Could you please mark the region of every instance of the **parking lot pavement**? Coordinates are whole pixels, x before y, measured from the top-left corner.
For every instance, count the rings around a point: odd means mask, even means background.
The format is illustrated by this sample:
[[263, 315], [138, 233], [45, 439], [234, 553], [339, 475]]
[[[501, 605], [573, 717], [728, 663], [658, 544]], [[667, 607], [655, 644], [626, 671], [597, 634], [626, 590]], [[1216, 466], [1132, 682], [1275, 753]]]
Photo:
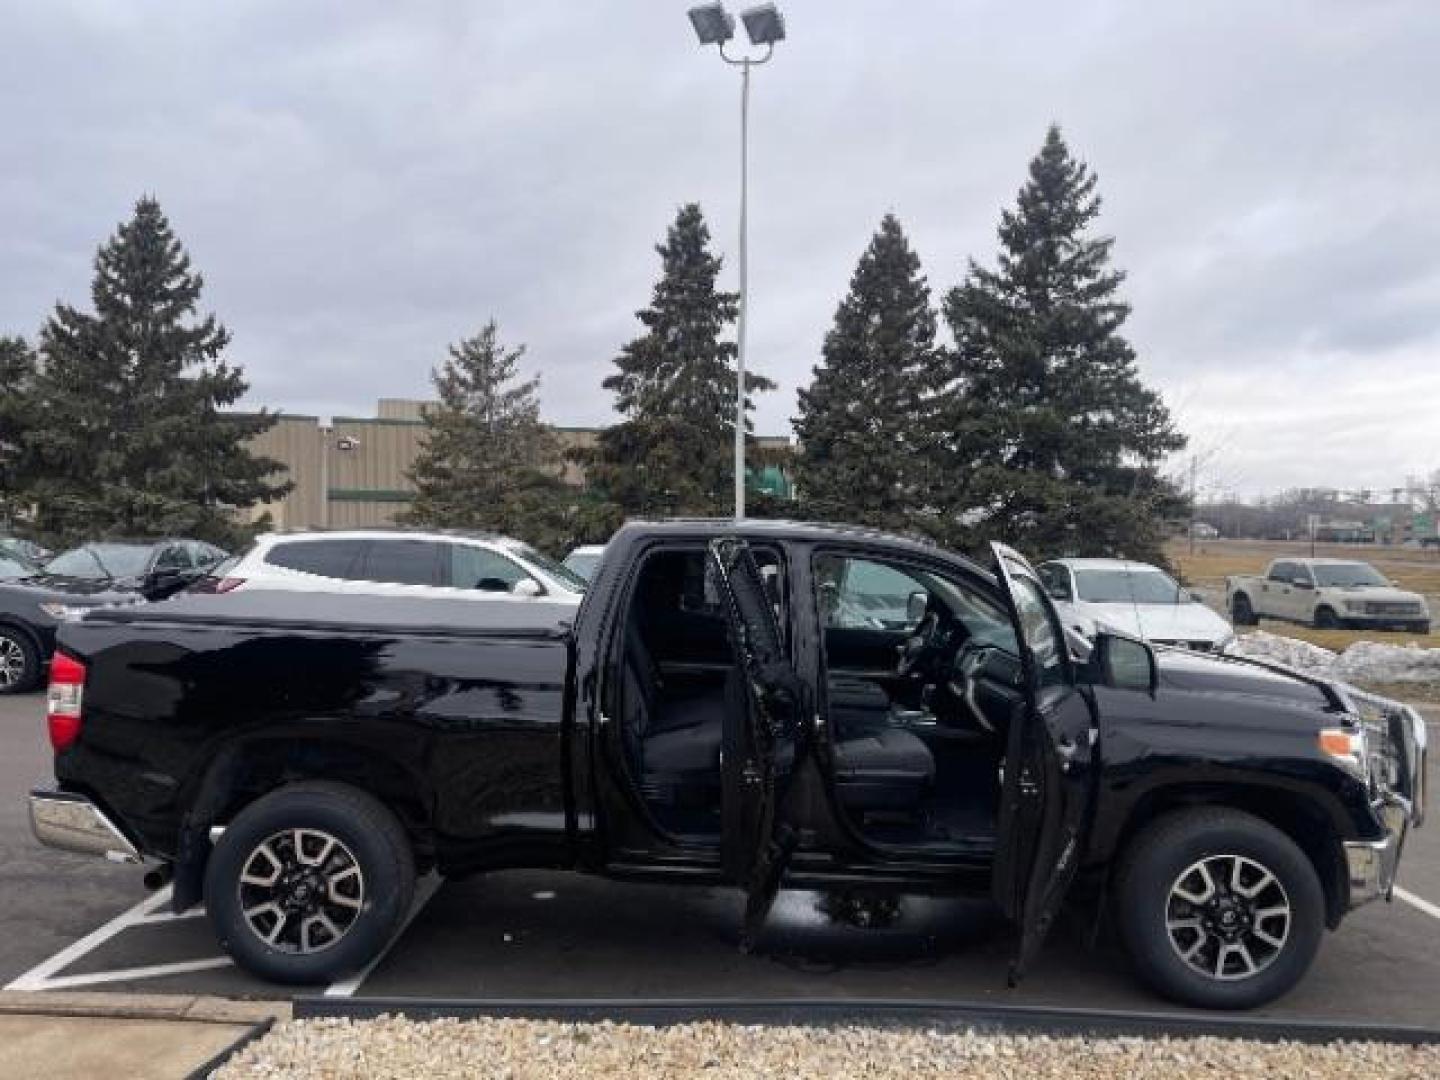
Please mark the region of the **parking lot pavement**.
[[[1081, 927], [1063, 925], [1020, 989], [1006, 990], [1005, 975], [1014, 940], [986, 905], [907, 897], [897, 923], [884, 930], [837, 927], [817, 915], [812, 894], [783, 894], [755, 956], [737, 948], [741, 901], [735, 891], [627, 885], [562, 873], [515, 871], [440, 886], [375, 970], [329, 992], [402, 997], [524, 997], [939, 998], [986, 1002], [1153, 1009], [1161, 1005], [1134, 981], [1113, 945], [1085, 948]], [[138, 870], [46, 851], [30, 840], [23, 812], [23, 791], [49, 770], [38, 697], [0, 700], [0, 856], [0, 986], [29, 974], [31, 987], [275, 997], [280, 990], [244, 975], [219, 956], [204, 917], [167, 918], [162, 895], [143, 892]], [[1440, 1026], [1440, 906], [1440, 860], [1439, 818], [1409, 843], [1401, 885], [1414, 900], [1371, 905], [1351, 915], [1340, 932], [1327, 937], [1314, 967], [1297, 991], [1264, 1012], [1272, 1015]], [[1440, 736], [1440, 714], [1432, 713], [1432, 736]]]

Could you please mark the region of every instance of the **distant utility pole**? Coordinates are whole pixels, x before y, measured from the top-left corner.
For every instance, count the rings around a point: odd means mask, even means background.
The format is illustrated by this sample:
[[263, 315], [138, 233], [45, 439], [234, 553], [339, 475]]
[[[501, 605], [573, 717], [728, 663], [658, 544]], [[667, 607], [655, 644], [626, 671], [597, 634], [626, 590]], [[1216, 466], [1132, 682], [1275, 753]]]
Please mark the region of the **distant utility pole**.
[[1197, 485], [1198, 456], [1192, 455], [1190, 463], [1190, 488], [1189, 492], [1191, 510], [1189, 528], [1189, 553], [1193, 556], [1195, 552], [1195, 540]]

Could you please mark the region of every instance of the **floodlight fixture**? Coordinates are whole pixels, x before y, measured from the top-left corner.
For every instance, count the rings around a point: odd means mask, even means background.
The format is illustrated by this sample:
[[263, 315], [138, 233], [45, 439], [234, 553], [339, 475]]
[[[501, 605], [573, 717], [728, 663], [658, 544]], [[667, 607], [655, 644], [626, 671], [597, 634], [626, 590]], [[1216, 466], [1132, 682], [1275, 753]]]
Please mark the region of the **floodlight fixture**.
[[771, 46], [785, 39], [785, 26], [783, 17], [773, 3], [764, 3], [746, 10], [741, 15], [748, 36], [752, 44], [758, 46]]
[[702, 45], [722, 45], [734, 37], [734, 19], [719, 2], [698, 5], [690, 9], [688, 15], [698, 39]]

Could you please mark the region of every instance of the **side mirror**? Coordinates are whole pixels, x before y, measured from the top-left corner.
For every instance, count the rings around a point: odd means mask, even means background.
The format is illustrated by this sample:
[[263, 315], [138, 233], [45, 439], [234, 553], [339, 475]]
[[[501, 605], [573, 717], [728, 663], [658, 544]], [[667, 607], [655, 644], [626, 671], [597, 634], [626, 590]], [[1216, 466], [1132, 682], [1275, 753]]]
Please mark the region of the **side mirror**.
[[1070, 591], [1064, 585], [1056, 584], [1046, 586], [1046, 591], [1052, 600], [1065, 602], [1069, 602], [1071, 599]]
[[1204, 603], [1204, 598], [1200, 592], [1192, 590], [1187, 594], [1192, 602], [1200, 603]]
[[916, 625], [924, 618], [929, 606], [929, 594], [923, 590], [917, 590], [908, 595], [906, 610], [907, 621], [909, 625]]
[[1087, 666], [1088, 681], [1116, 689], [1143, 691], [1153, 696], [1157, 690], [1159, 678], [1158, 663], [1153, 649], [1146, 643], [1137, 639], [1101, 630], [1096, 636]]
[[527, 577], [519, 580], [510, 588], [511, 595], [524, 598], [531, 598], [543, 595], [544, 591], [540, 584], [532, 578]]

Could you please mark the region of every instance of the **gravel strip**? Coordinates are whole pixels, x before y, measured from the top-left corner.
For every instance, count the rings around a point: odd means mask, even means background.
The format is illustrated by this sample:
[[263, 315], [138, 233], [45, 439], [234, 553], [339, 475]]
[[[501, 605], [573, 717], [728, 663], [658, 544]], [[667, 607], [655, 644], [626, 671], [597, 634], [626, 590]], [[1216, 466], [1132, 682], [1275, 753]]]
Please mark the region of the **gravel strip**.
[[222, 1080], [373, 1077], [642, 1078], [702, 1075], [714, 1078], [777, 1077], [786, 1080], [900, 1077], [1052, 1078], [1148, 1078], [1265, 1076], [1307, 1078], [1440, 1077], [1440, 1048], [1370, 1043], [1263, 1043], [1221, 1039], [1057, 1038], [890, 1026], [750, 1026], [708, 1022], [655, 1028], [625, 1024], [483, 1019], [416, 1022], [388, 1016], [368, 1021], [330, 1019], [286, 1022], [240, 1052], [214, 1075]]

